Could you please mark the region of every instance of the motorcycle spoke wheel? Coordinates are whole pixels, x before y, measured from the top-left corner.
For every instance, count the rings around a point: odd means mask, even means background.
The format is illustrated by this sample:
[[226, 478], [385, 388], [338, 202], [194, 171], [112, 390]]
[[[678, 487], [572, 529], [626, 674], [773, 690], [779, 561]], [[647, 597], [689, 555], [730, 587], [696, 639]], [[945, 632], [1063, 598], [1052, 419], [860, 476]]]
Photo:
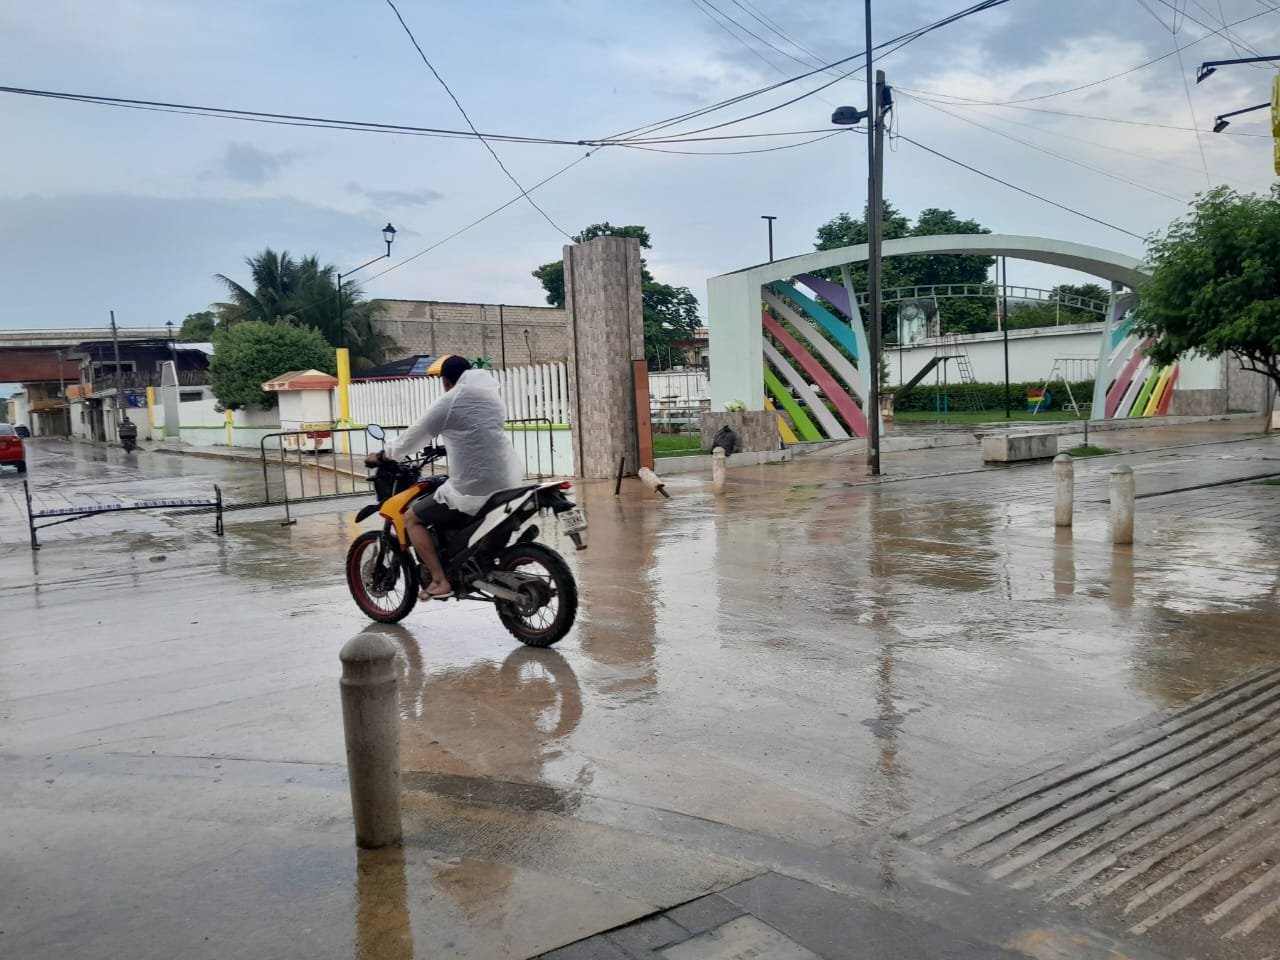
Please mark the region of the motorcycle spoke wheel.
[[388, 623], [401, 621], [412, 610], [418, 600], [417, 579], [412, 564], [404, 553], [397, 549], [385, 551], [380, 561], [379, 555], [383, 534], [369, 531], [357, 538], [349, 549], [346, 566], [348, 585], [353, 598], [364, 613], [375, 621]]
[[567, 564], [558, 553], [538, 543], [524, 543], [508, 548], [498, 560], [498, 570], [518, 574], [518, 586], [512, 585], [522, 596], [521, 601], [497, 600], [496, 606], [501, 622], [516, 638], [529, 646], [546, 647], [557, 642], [567, 634], [575, 619], [578, 603], [576, 582]]

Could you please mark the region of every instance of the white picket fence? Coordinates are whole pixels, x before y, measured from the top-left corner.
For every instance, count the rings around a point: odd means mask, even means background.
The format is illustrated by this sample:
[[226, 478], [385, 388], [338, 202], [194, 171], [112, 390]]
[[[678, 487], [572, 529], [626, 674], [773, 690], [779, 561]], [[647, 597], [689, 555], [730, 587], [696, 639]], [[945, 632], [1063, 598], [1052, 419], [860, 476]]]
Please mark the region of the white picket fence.
[[[545, 420], [558, 426], [570, 423], [570, 410], [567, 369], [564, 362], [491, 371], [499, 382], [506, 409], [506, 419], [510, 422]], [[351, 421], [358, 424], [377, 423], [387, 426], [406, 426], [415, 422], [436, 399], [443, 395], [443, 385], [438, 378], [415, 377], [351, 383], [349, 392]]]

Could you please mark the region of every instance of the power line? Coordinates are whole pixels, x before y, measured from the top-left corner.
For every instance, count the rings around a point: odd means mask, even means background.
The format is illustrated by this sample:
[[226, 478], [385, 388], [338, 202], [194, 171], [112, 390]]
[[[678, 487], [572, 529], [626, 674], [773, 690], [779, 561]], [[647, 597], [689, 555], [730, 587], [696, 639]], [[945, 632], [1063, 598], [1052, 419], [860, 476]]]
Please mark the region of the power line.
[[[744, 33], [760, 42], [770, 49], [803, 67], [812, 68], [814, 64], [799, 58], [775, 45], [767, 39], [754, 32], [732, 16], [726, 13], [711, 0], [690, 0], [693, 4], [705, 14], [711, 16], [705, 8], [709, 8], [729, 23], [735, 26]], [[756, 52], [748, 45], [735, 36], [752, 52]], [[773, 66], [768, 60], [764, 61]]]
[[939, 105], [909, 97], [916, 102], [966, 123], [1043, 153], [1125, 184], [1178, 203], [1185, 203], [1186, 199], [1165, 192], [1138, 181], [1093, 165], [1078, 159], [978, 122], [945, 109]]
[[788, 144], [765, 148], [723, 151], [697, 151], [679, 150], [641, 145], [636, 143], [620, 143], [615, 145], [624, 148], [652, 152], [696, 156], [724, 156], [771, 153], [801, 147], [826, 140], [847, 132], [847, 128], [826, 132], [822, 135], [811, 139]]
[[730, 0], [737, 6], [782, 39], [807, 55], [813, 63], [820, 64], [824, 63], [824, 57], [798, 41], [784, 30], [778, 23], [761, 11], [749, 0]]
[[[1187, 11], [1185, 7], [1180, 7], [1168, 0], [1155, 0], [1174, 11], [1176, 24], [1176, 18], [1180, 14], [1184, 21], [1189, 20], [1206, 30], [1208, 30], [1215, 34], [1221, 31], [1214, 29], [1202, 21], [1192, 16]], [[1257, 50], [1242, 40], [1240, 44], [1253, 55], [1258, 56], [1260, 55]], [[1178, 28], [1176, 26], [1173, 32], [1176, 34]]]
[[991, 180], [1011, 189], [1072, 214], [1125, 234], [1141, 241], [1143, 237], [1124, 228], [1084, 213], [1018, 186], [940, 152], [900, 133], [899, 138], [924, 151], [985, 178]]
[[1212, 188], [1212, 179], [1210, 174], [1205, 151], [1202, 134], [1198, 127], [1198, 122], [1190, 90], [1190, 84], [1184, 66], [1180, 48], [1177, 47], [1175, 35], [1174, 41], [1179, 67], [1189, 111], [1195, 131], [1194, 135], [1201, 160], [1207, 188]]
[[[1011, 105], [1035, 102], [1062, 96], [1101, 85], [1139, 71], [1176, 55], [1179, 51], [1173, 50], [1115, 74], [1072, 87], [1035, 96], [996, 101], [957, 96], [936, 91], [918, 90], [897, 86], [896, 90], [918, 94], [922, 94], [971, 104], [986, 105]], [[1271, 8], [1233, 22], [1208, 34], [1187, 42], [1179, 49], [1184, 50], [1222, 33], [1229, 27], [1233, 27], [1277, 11]]]
[[556, 230], [567, 238], [572, 239], [570, 234], [562, 228], [531, 198], [526, 190], [506, 166], [488, 141], [480, 133], [462, 105], [447, 83], [429, 60], [413, 33], [396, 6], [394, 0], [386, 0], [407, 35], [423, 61], [453, 102], [471, 130], [485, 147], [505, 175], [520, 191], [526, 201]]
[[[950, 106], [961, 107], [980, 107], [995, 106], [1094, 121], [1188, 132], [1195, 128], [1170, 124], [1085, 114], [1040, 107], [1033, 107], [1010, 103], [959, 103], [948, 101], [938, 101], [920, 92], [901, 87], [894, 87], [898, 93], [909, 94], [913, 99], [938, 103], [945, 103]], [[1235, 133], [1224, 130], [1221, 135], [1272, 139], [1270, 134]]]

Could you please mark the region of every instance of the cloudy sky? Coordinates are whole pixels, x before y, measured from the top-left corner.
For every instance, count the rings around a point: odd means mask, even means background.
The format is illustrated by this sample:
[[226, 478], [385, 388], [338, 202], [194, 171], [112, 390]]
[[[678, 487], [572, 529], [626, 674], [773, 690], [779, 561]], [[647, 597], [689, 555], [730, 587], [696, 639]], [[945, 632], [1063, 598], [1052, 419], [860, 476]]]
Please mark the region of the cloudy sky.
[[[543, 302], [531, 268], [559, 256], [563, 235], [523, 199], [446, 243], [445, 238], [519, 194], [480, 142], [282, 126], [0, 94], [5, 134], [0, 160], [0, 272], [5, 290], [0, 325], [9, 328], [104, 325], [110, 308], [126, 326], [175, 322], [222, 296], [213, 274], [244, 275], [243, 257], [270, 245], [349, 269], [381, 252], [380, 228], [389, 220], [400, 230], [391, 259], [360, 273], [372, 296], [519, 303]], [[1235, 120], [1228, 134], [1196, 136], [1220, 113], [1269, 99], [1271, 70], [1228, 67], [1197, 87], [1193, 73], [1199, 61], [1280, 50], [1280, 0], [1012, 0], [929, 35], [882, 61], [897, 95], [895, 130], [958, 160], [1141, 236], [1167, 225], [1208, 182], [1256, 192], [1273, 181], [1265, 111]], [[850, 0], [540, 0], [535, 2], [398, 0], [424, 51], [481, 131], [568, 140], [607, 137], [768, 85], [861, 50], [861, 5]], [[420, 58], [385, 0], [8, 0], [0, 6], [0, 84], [15, 87], [448, 129], [465, 127], [457, 108]], [[843, 211], [862, 211], [866, 146], [856, 133], [766, 153], [730, 153], [812, 139], [811, 135], [665, 145], [694, 155], [604, 147], [532, 194], [552, 222], [570, 234], [596, 221], [645, 224], [655, 240], [649, 263], [657, 276], [705, 295], [705, 278], [765, 259], [764, 214], [775, 214], [778, 256], [808, 251], [819, 223]], [[1000, 232], [1054, 236], [1141, 255], [1140, 240], [1019, 194], [896, 139], [886, 161], [887, 198], [910, 215], [926, 207], [951, 208]], [[764, 116], [713, 131], [721, 135], [828, 129], [831, 107], [865, 97], [860, 75]], [[531, 186], [588, 152], [581, 146], [493, 144], [516, 180]], [[958, 10], [966, 0], [878, 0], [874, 35], [883, 41]], [[821, 74], [666, 131], [672, 133], [737, 119], [802, 95], [832, 77]], [[1072, 277], [1051, 268], [1012, 264], [1011, 282], [1047, 286]], [[992, 107], [966, 101], [1025, 101]]]

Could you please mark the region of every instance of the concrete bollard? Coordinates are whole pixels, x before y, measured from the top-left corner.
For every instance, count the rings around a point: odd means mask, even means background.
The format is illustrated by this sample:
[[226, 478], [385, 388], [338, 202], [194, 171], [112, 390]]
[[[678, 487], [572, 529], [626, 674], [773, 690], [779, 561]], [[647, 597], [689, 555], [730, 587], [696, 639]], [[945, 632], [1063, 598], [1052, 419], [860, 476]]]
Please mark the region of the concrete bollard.
[[375, 849], [401, 843], [399, 714], [396, 675], [394, 668], [395, 646], [389, 638], [378, 633], [364, 632], [349, 640], [339, 653], [343, 671], [340, 685], [349, 779], [357, 846], [364, 849]]
[[725, 490], [726, 470], [726, 454], [722, 447], [717, 446], [712, 451], [712, 472], [713, 492], [717, 495], [723, 494]]
[[1121, 466], [1111, 470], [1110, 477], [1111, 520], [1114, 545], [1132, 544], [1134, 539], [1135, 487], [1134, 477], [1132, 467]]
[[1056, 455], [1053, 465], [1054, 487], [1054, 509], [1055, 527], [1071, 527], [1073, 522], [1074, 460], [1070, 455], [1064, 453]]
[[647, 486], [661, 495], [669, 500], [670, 496], [665, 490], [665, 484], [658, 475], [648, 468], [642, 467], [638, 472], [639, 479]]

